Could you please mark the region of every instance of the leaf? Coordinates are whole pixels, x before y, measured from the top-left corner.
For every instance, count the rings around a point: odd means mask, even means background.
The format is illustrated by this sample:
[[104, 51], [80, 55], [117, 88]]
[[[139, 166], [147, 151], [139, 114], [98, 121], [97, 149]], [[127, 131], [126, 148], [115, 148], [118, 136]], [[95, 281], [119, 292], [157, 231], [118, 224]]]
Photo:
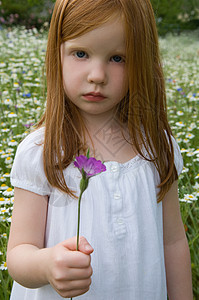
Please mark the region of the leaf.
[[88, 147], [88, 150], [86, 156], [88, 159], [89, 157], [90, 149]]

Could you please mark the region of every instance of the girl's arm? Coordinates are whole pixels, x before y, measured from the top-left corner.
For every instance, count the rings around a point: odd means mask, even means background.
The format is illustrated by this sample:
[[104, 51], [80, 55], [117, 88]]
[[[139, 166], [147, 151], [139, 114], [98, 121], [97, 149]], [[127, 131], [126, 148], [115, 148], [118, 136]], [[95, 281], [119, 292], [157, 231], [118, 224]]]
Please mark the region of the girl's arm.
[[44, 248], [44, 243], [46, 222], [48, 202], [48, 196], [41, 196], [23, 189], [15, 188], [15, 197], [13, 213], [7, 252], [7, 260], [8, 270], [13, 279], [22, 285], [29, 288], [37, 288], [50, 283], [55, 290], [63, 297], [74, 297], [82, 294], [88, 291], [91, 281], [92, 269], [90, 263], [90, 254], [94, 251], [85, 238], [80, 238], [79, 251], [74, 251], [76, 248], [76, 239], [75, 237], [62, 242], [51, 248]]
[[166, 272], [168, 295], [170, 300], [193, 300], [192, 287], [191, 268], [189, 248], [185, 232], [183, 223], [181, 218], [179, 202], [178, 195], [178, 185], [175, 181], [171, 188], [163, 200], [163, 219], [164, 241], [164, 246], [165, 260]]

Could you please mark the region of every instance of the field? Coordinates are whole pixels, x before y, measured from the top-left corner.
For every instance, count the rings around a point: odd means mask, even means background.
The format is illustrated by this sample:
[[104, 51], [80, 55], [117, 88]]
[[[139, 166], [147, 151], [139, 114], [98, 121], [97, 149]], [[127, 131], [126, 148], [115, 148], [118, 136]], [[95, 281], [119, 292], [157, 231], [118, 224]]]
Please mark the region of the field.
[[[12, 208], [14, 199], [13, 194], [13, 188], [10, 184], [10, 173], [17, 146], [22, 139], [27, 135], [29, 129], [39, 118], [42, 113], [44, 105], [44, 94], [42, 78], [46, 44], [46, 33], [35, 29], [31, 30], [27, 30], [24, 28], [0, 29], [0, 47], [1, 51], [0, 72], [0, 156], [0, 273], [0, 299], [5, 300], [9, 299], [12, 281], [7, 272], [6, 259], [6, 247], [8, 238], [12, 212]], [[168, 104], [168, 115], [173, 132], [181, 149], [181, 151], [184, 161], [184, 168], [179, 180], [179, 194], [182, 217], [189, 244], [192, 264], [193, 284], [194, 294], [195, 300], [199, 300], [199, 257], [198, 253], [199, 245], [199, 117], [199, 51], [198, 32], [176, 36], [169, 35], [164, 38], [160, 38], [160, 44], [166, 80]]]

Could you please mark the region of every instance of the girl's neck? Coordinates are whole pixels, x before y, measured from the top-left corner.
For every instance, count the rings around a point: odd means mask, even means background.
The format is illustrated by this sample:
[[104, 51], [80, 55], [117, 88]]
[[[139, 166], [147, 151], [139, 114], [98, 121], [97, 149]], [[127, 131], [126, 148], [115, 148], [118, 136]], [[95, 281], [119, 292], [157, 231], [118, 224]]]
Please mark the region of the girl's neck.
[[87, 131], [85, 137], [85, 141], [87, 146], [90, 150], [90, 156], [95, 156], [95, 158], [104, 161], [116, 161], [122, 163], [127, 161], [136, 156], [136, 152], [133, 149], [132, 145], [130, 141], [130, 137], [128, 132], [128, 128], [126, 124], [120, 124], [119, 120], [115, 117], [116, 118], [102, 119], [95, 119], [93, 123], [87, 123], [86, 125]]
[[111, 128], [119, 125], [119, 121], [116, 122], [117, 118], [115, 114], [113, 113], [107, 112], [102, 114], [96, 115], [90, 114], [89, 116], [88, 114], [84, 115], [84, 113], [81, 113], [84, 123], [87, 129], [90, 134], [95, 134], [99, 129], [100, 128], [107, 127]]

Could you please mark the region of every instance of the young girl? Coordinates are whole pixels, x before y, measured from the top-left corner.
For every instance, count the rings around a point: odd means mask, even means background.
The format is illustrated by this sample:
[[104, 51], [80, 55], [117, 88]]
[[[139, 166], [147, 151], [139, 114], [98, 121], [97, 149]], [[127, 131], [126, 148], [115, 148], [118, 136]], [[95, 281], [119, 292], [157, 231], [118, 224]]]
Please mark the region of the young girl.
[[[7, 255], [8, 270], [15, 281], [11, 296], [11, 300], [54, 300], [73, 297], [78, 299], [93, 300], [166, 300], [168, 293], [170, 300], [192, 300], [190, 261], [189, 250], [179, 209], [177, 179], [183, 164], [179, 149], [173, 137], [167, 120], [164, 82], [158, 47], [158, 40], [153, 12], [149, 0], [57, 0], [55, 6], [49, 34], [46, 58], [47, 88], [47, 103], [45, 113], [37, 128], [19, 145], [11, 174], [11, 181], [15, 188], [15, 201]], [[88, 189], [84, 192], [81, 204], [81, 218], [79, 251], [76, 251], [77, 207], [81, 174], [72, 161], [77, 154], [86, 154], [88, 147], [95, 157], [105, 161], [106, 171], [90, 179]]]

